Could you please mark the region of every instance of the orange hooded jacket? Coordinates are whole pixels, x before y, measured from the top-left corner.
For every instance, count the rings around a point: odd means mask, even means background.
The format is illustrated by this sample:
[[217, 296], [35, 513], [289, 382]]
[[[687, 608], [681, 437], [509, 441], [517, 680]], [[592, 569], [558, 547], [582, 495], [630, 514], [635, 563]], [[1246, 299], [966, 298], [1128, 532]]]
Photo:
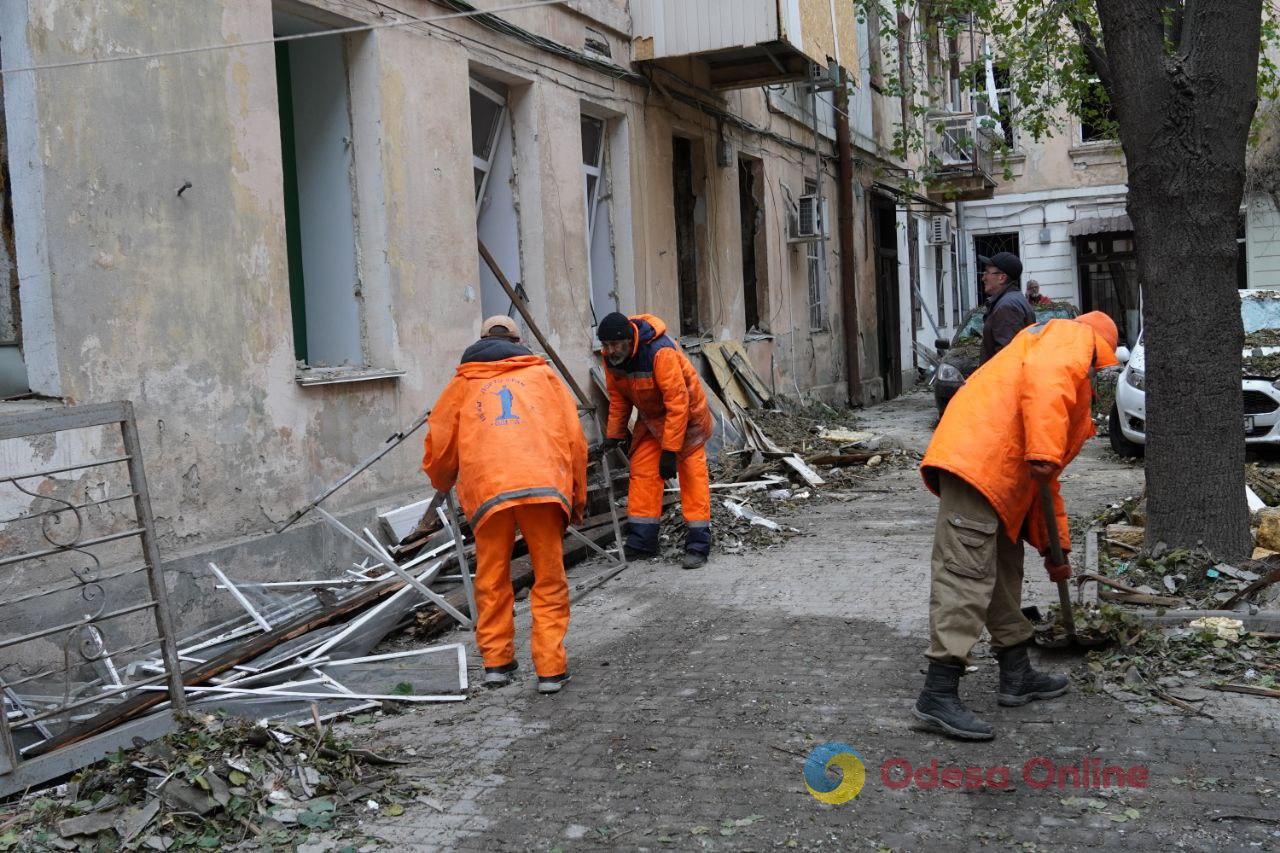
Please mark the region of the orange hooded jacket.
[[[921, 472], [928, 489], [938, 495], [938, 471], [944, 470], [964, 480], [983, 494], [996, 511], [1010, 540], [1024, 538], [1043, 555], [1048, 552], [1049, 536], [1039, 508], [1038, 487], [1030, 475], [1029, 461], [1051, 462], [1059, 472], [1078, 454], [1085, 441], [1095, 433], [1091, 412], [1091, 369], [1116, 365], [1114, 323], [1108, 336], [1098, 330], [1099, 319], [1086, 314], [1087, 321], [1055, 319], [1026, 328], [968, 379], [949, 403], [922, 462]], [[1056, 475], [1051, 484], [1062, 548], [1070, 551], [1068, 522]]]
[[616, 368], [604, 359], [609, 405], [609, 415], [606, 433], [609, 438], [624, 438], [632, 407], [639, 411], [639, 424], [658, 440], [663, 450], [688, 452], [701, 446], [711, 437], [713, 424], [699, 375], [683, 351], [666, 333], [666, 324], [654, 315], [643, 314], [630, 317], [633, 329], [633, 345], [629, 358]]
[[495, 511], [519, 504], [556, 503], [562, 506], [571, 524], [580, 520], [586, 503], [586, 443], [574, 401], [567, 388], [540, 356], [522, 355], [489, 362], [464, 362], [441, 394], [429, 418], [422, 466], [436, 490], [445, 491], [456, 485], [460, 503], [474, 531]]

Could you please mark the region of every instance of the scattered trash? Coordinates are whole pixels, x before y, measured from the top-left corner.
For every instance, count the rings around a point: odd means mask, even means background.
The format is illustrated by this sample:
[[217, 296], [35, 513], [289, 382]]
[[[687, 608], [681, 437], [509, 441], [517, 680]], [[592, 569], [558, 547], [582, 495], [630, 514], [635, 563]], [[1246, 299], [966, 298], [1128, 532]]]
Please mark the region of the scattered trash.
[[260, 723], [201, 713], [179, 716], [177, 730], [144, 747], [118, 752], [105, 761], [78, 772], [67, 786], [28, 795], [6, 827], [38, 848], [59, 847], [61, 838], [73, 840], [72, 849], [108, 849], [145, 847], [153, 849], [224, 849], [251, 840], [254, 847], [296, 846], [314, 831], [353, 824], [375, 791], [385, 813], [417, 798], [416, 786], [401, 781], [375, 754], [335, 737], [329, 728]]
[[756, 513], [744, 503], [736, 503], [728, 498], [722, 502], [736, 517], [747, 521], [751, 524], [760, 526], [773, 531], [781, 531], [781, 526], [777, 523]]
[[1189, 627], [1204, 631], [1211, 631], [1218, 637], [1233, 643], [1238, 641], [1243, 630], [1243, 624], [1241, 620], [1225, 617], [1202, 617], [1189, 622]]

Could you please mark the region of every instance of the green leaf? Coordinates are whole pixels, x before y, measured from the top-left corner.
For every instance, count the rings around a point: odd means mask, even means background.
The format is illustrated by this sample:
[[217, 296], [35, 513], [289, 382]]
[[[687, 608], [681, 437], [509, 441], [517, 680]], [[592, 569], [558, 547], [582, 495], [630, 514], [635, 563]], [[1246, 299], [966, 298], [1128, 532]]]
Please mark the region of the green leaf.
[[1108, 816], [1112, 822], [1120, 823], [1127, 822], [1128, 818], [1124, 815], [1112, 815], [1108, 815]]
[[388, 816], [395, 817], [403, 815], [405, 811], [404, 807], [397, 803], [393, 803], [386, 806], [383, 810], [383, 814]]
[[415, 692], [412, 684], [408, 682], [399, 682], [394, 688], [392, 692], [393, 695], [411, 695]]
[[336, 811], [336, 806], [333, 800], [328, 798], [318, 798], [309, 802], [306, 810], [318, 813], [330, 813]]
[[203, 790], [207, 792], [211, 791], [211, 786], [202, 773], [193, 777], [191, 781]]
[[309, 811], [304, 811], [298, 815], [298, 823], [309, 828], [316, 829], [322, 829], [329, 827], [331, 815], [328, 813], [320, 813]]
[[198, 846], [204, 849], [219, 849], [222, 845], [221, 839], [217, 836], [204, 835], [200, 837], [196, 842]]
[[710, 832], [710, 828], [705, 826], [700, 825], [692, 828], [690, 831], [692, 835], [697, 836], [706, 834]]
[[0, 850], [8, 851], [19, 843], [19, 834], [11, 830], [0, 835]]
[[1140, 817], [1141, 813], [1138, 809], [1132, 808], [1127, 808], [1124, 813], [1128, 818], [1132, 819], [1136, 819]]
[[243, 786], [248, 781], [248, 777], [242, 772], [238, 770], [231, 770], [228, 776], [228, 779], [232, 786]]

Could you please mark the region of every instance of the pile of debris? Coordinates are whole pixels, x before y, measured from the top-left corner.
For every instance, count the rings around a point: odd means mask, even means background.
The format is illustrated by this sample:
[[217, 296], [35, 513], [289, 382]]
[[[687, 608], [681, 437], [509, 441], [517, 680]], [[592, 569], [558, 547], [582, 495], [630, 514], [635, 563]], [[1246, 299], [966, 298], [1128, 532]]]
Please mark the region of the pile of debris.
[[1108, 646], [1090, 653], [1087, 663], [1074, 674], [1084, 690], [1106, 693], [1121, 701], [1162, 701], [1187, 712], [1203, 714], [1198, 705], [1216, 691], [1280, 698], [1280, 632], [1245, 631], [1243, 621], [1226, 617], [1198, 617], [1180, 625], [1155, 626], [1114, 605], [1105, 604], [1075, 608], [1077, 629], [1084, 634], [1107, 638]]
[[416, 789], [396, 778], [391, 765], [403, 763], [337, 739], [315, 711], [310, 727], [257, 723], [207, 714], [180, 717], [178, 730], [146, 746], [120, 752], [74, 776], [68, 783], [8, 804], [0, 840], [0, 849], [141, 849], [160, 850], [292, 848], [316, 832], [332, 831], [356, 843], [366, 840], [355, 825], [359, 816], [403, 814], [404, 804], [418, 797]]
[[[150, 641], [127, 643], [112, 625], [103, 630], [94, 622], [138, 610], [140, 606], [113, 610], [101, 603], [98, 615], [43, 629], [9, 641], [11, 645], [65, 632], [66, 656], [58, 645], [59, 666], [32, 666], [1, 681], [7, 736], [0, 744], [0, 785], [0, 797], [37, 787], [125, 747], [167, 734], [184, 712], [294, 725], [370, 712], [392, 704], [464, 701], [469, 693], [467, 655], [463, 642], [417, 646], [375, 655], [382, 640], [406, 625], [417, 624], [419, 638], [434, 638], [453, 626], [472, 628], [474, 543], [452, 496], [445, 494], [382, 514], [375, 524], [356, 532], [324, 509], [321, 503], [425, 424], [425, 414], [414, 425], [392, 436], [385, 447], [286, 521], [278, 532], [313, 512], [363, 559], [324, 577], [284, 581], [253, 581], [208, 564], [212, 589], [222, 591], [235, 617], [182, 637], [173, 632], [163, 597], [147, 604], [157, 608], [159, 633]], [[606, 461], [600, 461], [589, 488], [590, 504], [604, 510], [568, 531], [565, 552], [570, 562], [594, 552], [613, 558], [599, 543], [621, 544], [612, 474]], [[95, 577], [76, 575], [87, 601], [121, 601], [129, 594], [109, 568]], [[30, 560], [85, 551], [73, 542], [31, 553]], [[513, 568], [513, 585], [528, 585], [533, 577], [526, 561]], [[30, 515], [36, 519], [67, 512], [59, 509]]]
[[[778, 520], [808, 509], [892, 468], [917, 467], [920, 458], [885, 436], [856, 429], [856, 417], [851, 410], [839, 410], [818, 404], [802, 408], [782, 398], [774, 410], [757, 412], [750, 418], [738, 412], [746, 439], [741, 450], [725, 452], [712, 470], [713, 527], [717, 537], [717, 549], [728, 553], [776, 545], [801, 531]], [[679, 515], [672, 515], [673, 528]]]
[[[1255, 546], [1251, 559], [1232, 566], [1205, 552], [1146, 545], [1145, 499], [1134, 498], [1113, 506], [1095, 520], [1102, 532], [1096, 572], [1085, 572], [1079, 579], [1099, 583], [1099, 598], [1116, 604], [1171, 608], [1273, 611], [1280, 615], [1280, 510], [1267, 507], [1252, 487], [1247, 493], [1253, 510]], [[1250, 483], [1261, 483], [1259, 468], [1250, 466]]]

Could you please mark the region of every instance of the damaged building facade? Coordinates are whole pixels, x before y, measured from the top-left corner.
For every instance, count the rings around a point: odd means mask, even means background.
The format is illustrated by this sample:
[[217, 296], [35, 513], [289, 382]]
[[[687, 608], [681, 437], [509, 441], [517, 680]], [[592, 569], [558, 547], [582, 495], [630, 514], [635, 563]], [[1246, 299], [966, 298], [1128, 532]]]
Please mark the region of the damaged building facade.
[[[0, 6], [0, 62], [4, 66], [5, 236], [0, 266], [11, 282], [0, 319], [6, 382], [2, 414], [120, 400], [132, 400], [176, 619], [195, 624], [211, 616], [209, 563], [246, 568], [261, 577], [310, 577], [349, 556], [350, 546], [311, 520], [275, 535], [281, 522], [416, 418], [444, 386], [484, 316], [513, 310], [493, 268], [512, 284], [582, 387], [591, 388], [595, 323], [609, 311], [657, 313], [694, 356], [706, 341], [738, 340], [773, 394], [869, 405], [915, 381], [908, 215], [895, 186], [908, 169], [888, 154], [898, 105], [871, 87], [880, 49], [852, 5], [816, 0], [725, 0], [723, 15], [692, 15], [693, 3], [608, 0], [464, 3], [459, 0], [210, 0], [173, 15], [165, 3], [76, 7], [25, 0]], [[328, 507], [353, 520], [425, 495], [415, 437], [347, 487]], [[33, 469], [94, 451], [94, 440], [63, 432], [52, 438], [0, 441], [7, 472]], [[81, 501], [110, 490], [91, 477], [67, 474], [56, 488]], [[36, 507], [36, 499], [8, 490], [0, 517], [16, 518]], [[10, 545], [24, 534], [0, 527]]]

